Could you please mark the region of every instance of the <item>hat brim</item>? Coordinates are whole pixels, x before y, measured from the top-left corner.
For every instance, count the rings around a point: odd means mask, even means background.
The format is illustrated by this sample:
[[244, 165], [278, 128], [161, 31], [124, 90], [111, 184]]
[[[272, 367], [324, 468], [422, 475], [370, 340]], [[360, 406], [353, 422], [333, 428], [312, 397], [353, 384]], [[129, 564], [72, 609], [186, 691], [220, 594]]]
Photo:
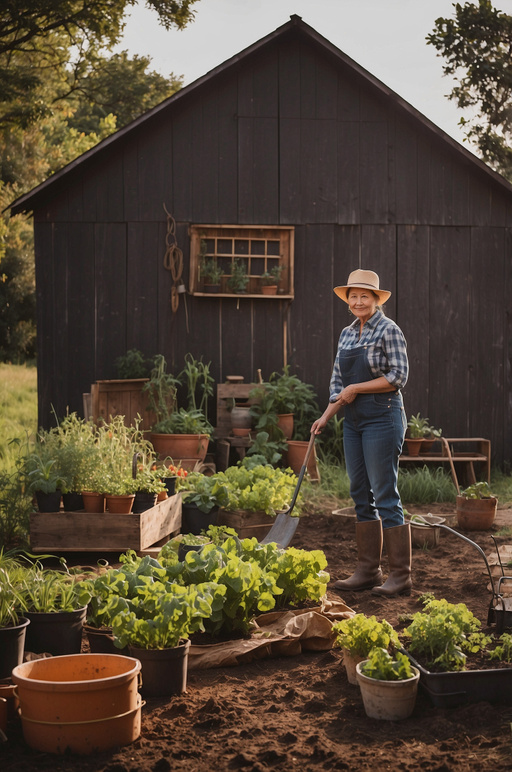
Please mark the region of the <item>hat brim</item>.
[[347, 290], [356, 288], [359, 289], [367, 289], [374, 293], [378, 296], [378, 304], [383, 305], [388, 300], [392, 293], [389, 291], [381, 290], [377, 290], [368, 285], [358, 284], [350, 285], [338, 286], [333, 289], [335, 294], [348, 304]]

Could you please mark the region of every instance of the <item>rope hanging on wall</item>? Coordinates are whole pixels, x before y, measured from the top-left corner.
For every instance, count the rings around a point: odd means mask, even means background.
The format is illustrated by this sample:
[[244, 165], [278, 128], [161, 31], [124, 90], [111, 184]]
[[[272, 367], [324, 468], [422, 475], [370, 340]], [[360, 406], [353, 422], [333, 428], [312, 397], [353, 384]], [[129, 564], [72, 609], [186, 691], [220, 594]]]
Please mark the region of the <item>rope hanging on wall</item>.
[[[183, 266], [183, 252], [178, 246], [176, 238], [176, 224], [174, 219], [163, 203], [163, 207], [167, 217], [166, 250], [164, 257], [164, 267], [170, 271], [173, 283], [170, 291], [171, 308], [174, 315], [177, 311], [179, 306], [179, 295], [187, 292], [182, 280]], [[188, 313], [186, 305], [186, 295], [185, 297], [186, 320], [188, 332]]]

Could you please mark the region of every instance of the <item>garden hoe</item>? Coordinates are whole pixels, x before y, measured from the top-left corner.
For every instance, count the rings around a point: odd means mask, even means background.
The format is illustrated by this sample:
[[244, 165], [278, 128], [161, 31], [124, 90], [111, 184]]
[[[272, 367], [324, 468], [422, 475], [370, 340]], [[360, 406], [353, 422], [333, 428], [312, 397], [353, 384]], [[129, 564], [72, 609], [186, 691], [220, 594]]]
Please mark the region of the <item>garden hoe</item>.
[[299, 474], [297, 483], [291, 503], [288, 510], [277, 514], [276, 519], [269, 532], [261, 541], [262, 544], [266, 544], [276, 542], [280, 547], [285, 548], [289, 545], [297, 528], [299, 520], [298, 516], [291, 517], [291, 514], [297, 499], [304, 475], [305, 475], [309, 458], [314, 445], [315, 438], [315, 434], [311, 432], [311, 435], [305, 457]]

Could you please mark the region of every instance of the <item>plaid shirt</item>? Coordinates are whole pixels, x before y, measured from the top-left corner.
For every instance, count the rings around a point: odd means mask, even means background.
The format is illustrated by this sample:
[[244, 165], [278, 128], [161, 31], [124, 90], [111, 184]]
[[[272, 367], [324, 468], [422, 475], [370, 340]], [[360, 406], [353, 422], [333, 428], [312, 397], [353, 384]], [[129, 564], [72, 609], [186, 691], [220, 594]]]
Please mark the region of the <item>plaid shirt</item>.
[[334, 364], [330, 385], [330, 401], [334, 401], [344, 387], [339, 366], [339, 351], [365, 346], [371, 372], [375, 378], [383, 376], [398, 390], [405, 386], [408, 376], [408, 362], [405, 337], [396, 323], [385, 316], [379, 309], [364, 325], [362, 334], [359, 339], [360, 321], [357, 319], [350, 325], [342, 330], [338, 344], [338, 350]]

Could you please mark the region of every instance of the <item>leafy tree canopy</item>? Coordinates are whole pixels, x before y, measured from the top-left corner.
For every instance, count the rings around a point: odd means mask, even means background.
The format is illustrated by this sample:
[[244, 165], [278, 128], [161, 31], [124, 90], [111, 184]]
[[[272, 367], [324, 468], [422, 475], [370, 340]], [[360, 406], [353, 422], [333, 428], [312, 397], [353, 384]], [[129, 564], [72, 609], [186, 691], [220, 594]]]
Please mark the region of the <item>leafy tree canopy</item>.
[[[60, 69], [72, 60], [73, 64], [67, 86], [68, 93], [77, 87], [84, 72], [101, 50], [110, 49], [120, 40], [124, 27], [123, 16], [137, 0], [3, 0], [0, 9], [0, 126], [15, 125], [26, 127], [47, 113], [47, 105], [40, 95], [41, 89], [54, 68]], [[146, 0], [146, 5], [157, 12], [161, 24], [167, 29], [173, 26], [182, 28], [195, 17], [191, 6], [198, 0]]]
[[467, 126], [466, 137], [474, 143], [487, 163], [512, 181], [512, 17], [495, 8], [490, 0], [479, 0], [479, 2], [454, 3], [455, 18], [438, 18], [432, 33], [427, 36], [427, 40], [445, 59], [444, 74], [453, 76], [457, 83], [449, 95], [461, 109], [472, 108], [475, 112], [475, 117], [469, 120], [461, 118], [460, 124]]

